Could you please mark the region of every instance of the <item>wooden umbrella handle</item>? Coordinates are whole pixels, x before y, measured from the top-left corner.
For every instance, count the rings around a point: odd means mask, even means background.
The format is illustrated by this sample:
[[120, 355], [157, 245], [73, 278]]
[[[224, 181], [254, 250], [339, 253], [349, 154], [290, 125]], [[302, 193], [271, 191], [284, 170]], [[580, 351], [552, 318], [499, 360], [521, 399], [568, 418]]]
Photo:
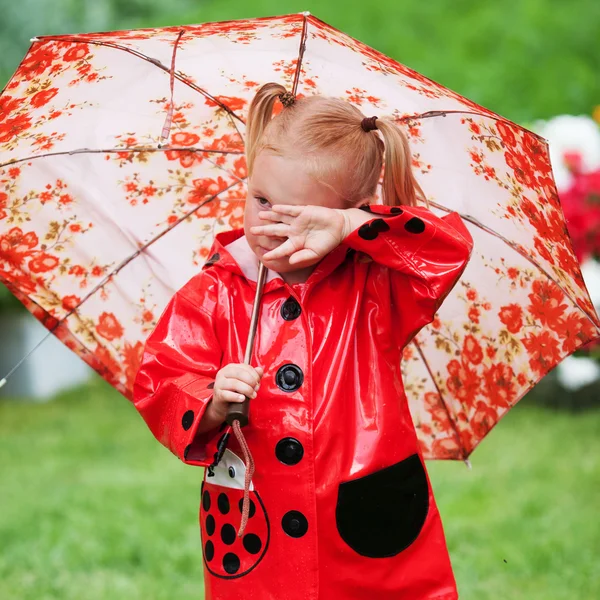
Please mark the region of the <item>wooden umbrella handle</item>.
[[[250, 330], [245, 353], [244, 364], [250, 364], [254, 341], [257, 328], [260, 309], [260, 303], [263, 289], [266, 278], [267, 270], [261, 261], [260, 262], [257, 281], [257, 285], [250, 325]], [[239, 421], [241, 427], [245, 427], [249, 421], [249, 408], [250, 398], [246, 397], [244, 401], [240, 403], [230, 403], [227, 414], [226, 421], [231, 426], [235, 420]]]

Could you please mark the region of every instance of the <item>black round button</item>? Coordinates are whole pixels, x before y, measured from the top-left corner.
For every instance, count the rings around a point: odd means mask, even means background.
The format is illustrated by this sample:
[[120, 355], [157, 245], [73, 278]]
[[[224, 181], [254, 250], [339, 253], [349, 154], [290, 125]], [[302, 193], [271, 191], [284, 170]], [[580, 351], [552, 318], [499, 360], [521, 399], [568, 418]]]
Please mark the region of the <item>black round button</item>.
[[226, 494], [222, 493], [218, 496], [217, 502], [218, 508], [220, 512], [224, 515], [228, 513], [230, 509], [229, 499], [228, 498]]
[[291, 296], [281, 305], [281, 315], [284, 320], [289, 321], [294, 320], [300, 316], [301, 312], [301, 308], [299, 304], [293, 296]]
[[295, 465], [303, 458], [304, 450], [302, 444], [296, 439], [291, 437], [287, 437], [278, 442], [275, 450], [276, 456], [281, 463], [288, 465]]
[[296, 538], [302, 537], [308, 531], [308, 523], [306, 517], [301, 512], [292, 510], [285, 514], [282, 519], [282, 527], [285, 533], [290, 536]]
[[208, 490], [204, 490], [203, 495], [202, 501], [203, 507], [205, 511], [209, 511], [211, 506], [211, 499]]
[[184, 414], [182, 418], [182, 426], [185, 431], [189, 430], [193, 423], [194, 419], [194, 412], [191, 410], [187, 410]]
[[276, 374], [276, 385], [283, 391], [288, 392], [292, 392], [298, 389], [303, 384], [303, 372], [296, 364], [288, 364], [281, 367]]

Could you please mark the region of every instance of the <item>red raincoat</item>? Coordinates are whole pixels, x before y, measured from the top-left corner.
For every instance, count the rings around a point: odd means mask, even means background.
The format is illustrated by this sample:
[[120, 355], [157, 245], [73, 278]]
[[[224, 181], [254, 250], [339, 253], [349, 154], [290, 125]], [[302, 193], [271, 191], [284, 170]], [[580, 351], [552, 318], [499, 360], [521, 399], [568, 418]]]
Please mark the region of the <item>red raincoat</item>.
[[[199, 515], [205, 571], [206, 598], [222, 600], [369, 600], [453, 600], [458, 597], [442, 526], [404, 392], [400, 369], [402, 349], [423, 326], [428, 324], [466, 267], [474, 242], [457, 212], [440, 218], [423, 207], [390, 207], [369, 205], [374, 218], [359, 227], [319, 263], [305, 283], [290, 285], [272, 271], [263, 291], [259, 324], [251, 364], [265, 369], [257, 397], [250, 402], [250, 424], [243, 430], [257, 466], [252, 482], [250, 518], [243, 538], [238, 538], [244, 478], [243, 454], [232, 434], [223, 458], [211, 476], [205, 471]], [[195, 435], [211, 394], [216, 373], [226, 364], [243, 362], [255, 292], [257, 263], [240, 229], [216, 235], [211, 259], [170, 301], [148, 341], [134, 387], [134, 403], [156, 438], [187, 465], [210, 466], [222, 431]]]

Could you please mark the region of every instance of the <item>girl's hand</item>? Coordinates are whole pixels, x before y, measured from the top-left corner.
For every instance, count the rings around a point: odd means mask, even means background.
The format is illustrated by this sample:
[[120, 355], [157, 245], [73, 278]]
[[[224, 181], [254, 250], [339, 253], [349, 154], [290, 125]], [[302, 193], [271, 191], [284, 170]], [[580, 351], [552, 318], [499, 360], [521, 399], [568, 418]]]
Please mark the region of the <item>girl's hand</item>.
[[272, 223], [253, 227], [249, 230], [254, 234], [288, 239], [279, 246], [263, 255], [263, 260], [273, 260], [289, 256], [289, 263], [301, 267], [309, 266], [316, 263], [340, 244], [347, 234], [348, 224], [345, 216], [346, 210], [340, 209], [332, 209], [320, 206], [308, 205], [273, 205], [270, 210], [260, 211], [259, 217]]
[[256, 397], [260, 382], [264, 372], [262, 367], [254, 367], [244, 364], [230, 363], [218, 371], [215, 379], [213, 396], [207, 407], [197, 431], [201, 433], [211, 430], [221, 425], [226, 419], [230, 403], [242, 403], [248, 396], [251, 400]]

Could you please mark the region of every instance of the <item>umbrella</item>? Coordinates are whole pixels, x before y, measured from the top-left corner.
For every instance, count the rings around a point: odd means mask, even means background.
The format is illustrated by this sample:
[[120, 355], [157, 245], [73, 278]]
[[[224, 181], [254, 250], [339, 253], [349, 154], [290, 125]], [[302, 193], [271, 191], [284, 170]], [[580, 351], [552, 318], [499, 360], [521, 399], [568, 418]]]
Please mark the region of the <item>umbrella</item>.
[[247, 173], [244, 154], [245, 119], [252, 96], [263, 82], [281, 82], [296, 97], [320, 94], [345, 98], [366, 114], [393, 117], [410, 138], [415, 173], [436, 215], [457, 211], [468, 226], [476, 244], [469, 266], [431, 323], [421, 330], [404, 350], [402, 365], [406, 392], [424, 458], [465, 459], [501, 417], [549, 371], [580, 346], [600, 336], [600, 320], [592, 304], [573, 251], [552, 174], [546, 140], [446, 88], [306, 13], [281, 16], [176, 27], [33, 38], [29, 51], [0, 96], [0, 278], [37, 319], [129, 399], [144, 342], [172, 294], [202, 268], [215, 234], [242, 225]]

